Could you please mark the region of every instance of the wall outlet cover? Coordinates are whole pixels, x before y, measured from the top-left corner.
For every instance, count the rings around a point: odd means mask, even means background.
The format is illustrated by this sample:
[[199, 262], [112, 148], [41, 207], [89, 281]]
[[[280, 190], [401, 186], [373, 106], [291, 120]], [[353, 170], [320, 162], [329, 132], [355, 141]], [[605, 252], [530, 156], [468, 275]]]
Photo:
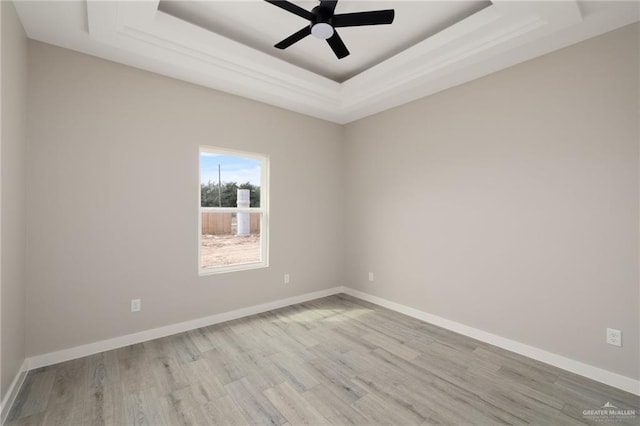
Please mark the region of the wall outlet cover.
[[607, 344], [620, 347], [622, 346], [622, 332], [619, 330], [608, 328], [606, 330], [606, 340]]

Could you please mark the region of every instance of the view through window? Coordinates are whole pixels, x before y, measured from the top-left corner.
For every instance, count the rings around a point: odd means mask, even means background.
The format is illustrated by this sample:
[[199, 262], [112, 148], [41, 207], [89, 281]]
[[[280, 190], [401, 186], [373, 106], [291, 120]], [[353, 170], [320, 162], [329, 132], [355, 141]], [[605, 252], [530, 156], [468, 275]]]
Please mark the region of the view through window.
[[200, 218], [199, 265], [201, 274], [221, 272], [267, 266], [267, 182], [267, 158], [259, 154], [239, 152], [203, 147], [200, 151]]

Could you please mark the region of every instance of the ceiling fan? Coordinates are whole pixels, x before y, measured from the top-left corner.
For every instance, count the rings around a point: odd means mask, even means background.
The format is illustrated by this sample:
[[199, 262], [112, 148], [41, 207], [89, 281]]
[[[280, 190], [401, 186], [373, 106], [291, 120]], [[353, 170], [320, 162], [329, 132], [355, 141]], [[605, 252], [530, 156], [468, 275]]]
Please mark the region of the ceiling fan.
[[342, 59], [350, 54], [344, 43], [336, 31], [335, 28], [358, 26], [391, 24], [394, 19], [394, 9], [340, 14], [334, 14], [337, 1], [322, 0], [319, 5], [309, 11], [288, 1], [277, 1], [265, 0], [269, 3], [310, 21], [310, 24], [275, 45], [279, 49], [285, 49], [309, 35], [326, 40], [338, 59]]

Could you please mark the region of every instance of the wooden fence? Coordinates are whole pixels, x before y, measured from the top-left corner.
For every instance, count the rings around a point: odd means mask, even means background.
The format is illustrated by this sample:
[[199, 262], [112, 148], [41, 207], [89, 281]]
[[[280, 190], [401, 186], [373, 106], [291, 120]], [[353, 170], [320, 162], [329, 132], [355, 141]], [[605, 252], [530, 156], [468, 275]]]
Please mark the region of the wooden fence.
[[[237, 228], [237, 219], [235, 213], [226, 213], [202, 212], [202, 227], [201, 231], [203, 235], [235, 235]], [[260, 234], [260, 213], [250, 213], [250, 234]]]

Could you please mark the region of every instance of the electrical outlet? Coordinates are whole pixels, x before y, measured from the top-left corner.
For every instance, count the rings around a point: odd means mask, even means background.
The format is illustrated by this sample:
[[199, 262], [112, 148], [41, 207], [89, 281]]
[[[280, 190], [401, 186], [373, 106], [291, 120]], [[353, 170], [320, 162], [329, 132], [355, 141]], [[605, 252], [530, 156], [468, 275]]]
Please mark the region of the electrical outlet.
[[374, 281], [374, 274], [373, 272], [369, 272], [368, 277], [369, 281], [372, 281], [370, 282]]
[[285, 275], [284, 273], [284, 284], [289, 284], [290, 282], [290, 274], [286, 273]]
[[137, 312], [141, 310], [141, 299], [132, 299], [131, 302], [131, 312]]
[[606, 340], [607, 344], [620, 347], [622, 346], [622, 332], [619, 330], [607, 328], [606, 331]]

